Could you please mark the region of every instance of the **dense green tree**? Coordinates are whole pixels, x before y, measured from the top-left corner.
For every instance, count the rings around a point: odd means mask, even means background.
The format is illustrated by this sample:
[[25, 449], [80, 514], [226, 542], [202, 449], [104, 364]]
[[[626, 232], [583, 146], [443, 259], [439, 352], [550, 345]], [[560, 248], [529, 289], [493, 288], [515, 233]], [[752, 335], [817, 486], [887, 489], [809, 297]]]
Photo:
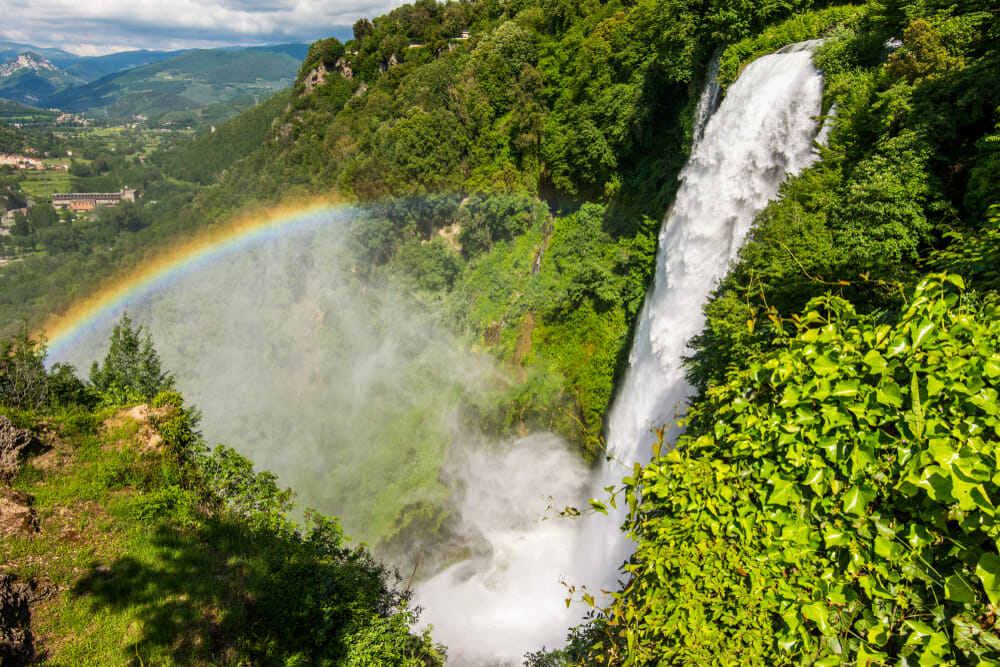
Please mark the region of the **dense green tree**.
[[45, 338], [31, 338], [25, 321], [17, 335], [0, 339], [0, 405], [19, 410], [37, 410], [45, 403], [49, 391], [47, 374], [44, 365], [46, 353]]
[[27, 215], [29, 226], [34, 233], [57, 224], [59, 221], [59, 214], [51, 204], [37, 204], [28, 208]]
[[94, 361], [90, 373], [90, 381], [99, 392], [107, 392], [115, 390], [133, 393], [147, 400], [151, 400], [161, 391], [173, 388], [174, 378], [172, 374], [161, 369], [161, 365], [158, 354], [154, 349], [151, 337], [142, 325], [134, 328], [128, 314], [124, 312], [119, 322], [115, 327], [110, 339], [110, 347], [102, 365]]
[[365, 38], [373, 34], [374, 30], [373, 26], [370, 20], [366, 18], [361, 18], [353, 24], [353, 33], [356, 46], [360, 48], [363, 44]]
[[406, 243], [399, 248], [395, 261], [401, 269], [413, 277], [420, 288], [430, 291], [440, 291], [450, 289], [459, 275], [463, 264], [459, 252], [440, 237], [430, 241]]
[[22, 211], [15, 211], [14, 216], [13, 223], [10, 230], [11, 235], [23, 237], [29, 235], [32, 230], [29, 223], [28, 218]]
[[75, 407], [92, 408], [97, 404], [98, 398], [92, 387], [88, 387], [76, 374], [76, 368], [69, 364], [58, 362], [53, 364], [48, 373], [48, 403], [55, 407]]

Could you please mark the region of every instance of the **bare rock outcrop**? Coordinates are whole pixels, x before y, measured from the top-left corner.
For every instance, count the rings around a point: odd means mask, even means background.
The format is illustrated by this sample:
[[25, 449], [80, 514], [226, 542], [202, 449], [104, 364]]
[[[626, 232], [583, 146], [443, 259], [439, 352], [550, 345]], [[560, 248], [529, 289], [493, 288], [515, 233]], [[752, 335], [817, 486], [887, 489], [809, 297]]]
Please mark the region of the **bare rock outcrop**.
[[33, 638], [30, 629], [30, 613], [29, 604], [31, 597], [30, 585], [18, 581], [10, 575], [0, 574], [0, 665], [28, 665], [34, 657]]
[[16, 428], [10, 420], [5, 416], [0, 415], [0, 480], [8, 479], [14, 476], [20, 468], [21, 460], [24, 455], [41, 447], [41, 443], [29, 430]]
[[311, 93], [314, 89], [324, 83], [329, 73], [325, 65], [321, 62], [315, 68], [310, 71], [303, 81], [305, 88], [305, 93], [307, 94]]
[[344, 79], [351, 80], [353, 77], [353, 70], [350, 62], [343, 57], [341, 57], [336, 62], [334, 66], [335, 70], [339, 72]]

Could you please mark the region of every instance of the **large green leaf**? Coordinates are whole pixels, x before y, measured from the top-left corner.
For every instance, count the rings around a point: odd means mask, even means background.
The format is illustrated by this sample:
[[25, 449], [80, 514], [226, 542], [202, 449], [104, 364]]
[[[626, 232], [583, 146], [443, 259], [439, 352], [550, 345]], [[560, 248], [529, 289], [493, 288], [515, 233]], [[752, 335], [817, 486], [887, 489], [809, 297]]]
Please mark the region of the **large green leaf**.
[[1000, 557], [991, 553], [984, 553], [980, 557], [976, 567], [976, 573], [982, 582], [984, 590], [991, 602], [995, 605], [1000, 604]]

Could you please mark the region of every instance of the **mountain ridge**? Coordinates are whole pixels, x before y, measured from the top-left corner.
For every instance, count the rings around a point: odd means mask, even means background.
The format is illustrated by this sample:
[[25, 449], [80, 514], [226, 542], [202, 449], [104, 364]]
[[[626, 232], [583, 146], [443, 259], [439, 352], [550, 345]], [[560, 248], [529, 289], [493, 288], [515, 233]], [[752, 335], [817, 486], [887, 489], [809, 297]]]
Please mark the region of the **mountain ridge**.
[[247, 103], [253, 95], [269, 95], [292, 84], [299, 64], [308, 51], [308, 45], [303, 43], [286, 43], [272, 45], [172, 51], [128, 51], [96, 57], [76, 57], [58, 50], [33, 48], [28, 45], [17, 45], [20, 52], [12, 56], [10, 50], [0, 47], [0, 57], [9, 56], [0, 73], [0, 96], [36, 107], [57, 108], [78, 113], [104, 114], [115, 117], [156, 116], [172, 111], [194, 109], [221, 102], [229, 105], [242, 97]]

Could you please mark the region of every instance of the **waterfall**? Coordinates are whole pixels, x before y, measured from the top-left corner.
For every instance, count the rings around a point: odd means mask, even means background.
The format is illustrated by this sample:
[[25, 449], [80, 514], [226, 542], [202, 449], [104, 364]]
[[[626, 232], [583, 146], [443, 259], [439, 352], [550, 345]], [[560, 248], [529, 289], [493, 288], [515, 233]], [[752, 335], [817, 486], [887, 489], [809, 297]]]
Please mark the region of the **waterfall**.
[[[812, 163], [822, 89], [820, 76], [811, 63], [811, 46], [808, 42], [753, 61], [719, 104], [720, 90], [712, 74], [695, 112], [693, 152], [680, 177], [683, 183], [661, 229], [655, 279], [640, 316], [627, 375], [609, 415], [608, 454], [627, 465], [650, 458], [652, 427], [671, 423], [692, 392], [681, 367], [687, 341], [703, 328], [702, 305], [733, 259], [756, 214], [776, 195], [782, 179]], [[491, 544], [484, 556], [457, 563], [416, 589], [416, 601], [425, 607], [425, 618], [434, 625], [434, 636], [448, 644], [450, 665], [514, 665], [523, 651], [561, 645], [567, 627], [579, 621], [581, 610], [561, 605], [568, 592], [553, 586], [560, 575], [570, 584], [614, 589], [618, 567], [631, 551], [619, 528], [623, 516], [598, 515], [576, 522], [570, 530], [555, 521], [515, 521], [539, 487], [559, 497], [573, 496], [572, 479], [563, 478], [564, 464], [551, 465], [553, 453], [534, 444], [529, 464], [506, 455], [462, 470], [471, 487], [489, 481], [500, 488], [485, 495], [475, 492], [466, 519], [479, 521], [478, 531]], [[612, 463], [595, 476], [590, 495], [601, 499], [607, 486], [617, 486], [626, 471]], [[499, 512], [506, 520], [483, 519], [484, 509]]]
[[[456, 396], [470, 395], [488, 370], [459, 352], [435, 323], [387, 288], [355, 289], [342, 254], [343, 235], [333, 224], [290, 228], [279, 237], [218, 258], [163, 287], [127, 300], [135, 321], [149, 325], [166, 366], [175, 372], [185, 396], [205, 410], [208, 441], [232, 444], [301, 492], [310, 506], [337, 508], [351, 534], [367, 525], [392, 522], [400, 506], [432, 505], [454, 495], [454, 531], [467, 547], [434, 576], [414, 584], [414, 599], [437, 640], [449, 645], [450, 665], [515, 665], [526, 651], [563, 644], [567, 628], [579, 622], [580, 609], [564, 605], [569, 585], [611, 586], [630, 547], [620, 532], [621, 516], [566, 520], [553, 517], [552, 508], [586, 505], [587, 494], [600, 498], [605, 487], [618, 484], [626, 471], [612, 464], [592, 479], [568, 443], [547, 433], [503, 443], [483, 443], [465, 433], [453, 404]], [[655, 278], [639, 320], [627, 375], [608, 417], [609, 454], [627, 465], [650, 458], [651, 428], [671, 421], [691, 393], [680, 364], [688, 341], [704, 325], [700, 307], [733, 258], [753, 218], [776, 193], [781, 179], [811, 163], [821, 96], [821, 78], [811, 64], [808, 45], [753, 61], [718, 105], [718, 87], [711, 80], [698, 107], [692, 151], [676, 200], [661, 229]], [[85, 368], [103, 353], [112, 323], [60, 358]], [[438, 470], [439, 442], [450, 439], [448, 464]]]
[[[818, 131], [816, 118], [821, 112], [822, 78], [811, 62], [812, 42], [806, 42], [754, 60], [731, 87], [714, 113], [712, 99], [718, 92], [714, 80], [708, 82], [698, 107], [700, 114], [711, 114], [706, 122], [696, 118], [695, 144], [680, 177], [682, 184], [661, 228], [654, 282], [649, 291], [638, 322], [626, 376], [608, 416], [608, 455], [630, 468], [634, 461], [648, 462], [655, 437], [651, 430], [674, 422], [693, 392], [682, 367], [682, 359], [689, 351], [686, 344], [704, 325], [702, 306], [735, 257], [753, 219], [776, 194], [786, 175], [797, 173], [815, 160], [813, 147]], [[587, 563], [586, 581], [614, 587], [616, 568], [630, 555], [630, 545], [618, 529], [622, 514], [610, 520], [591, 521], [581, 537], [580, 558]], [[605, 487], [619, 484], [626, 471], [613, 462], [604, 468], [593, 486], [594, 497], [606, 496]], [[673, 426], [665, 436], [669, 443], [677, 434]]]

